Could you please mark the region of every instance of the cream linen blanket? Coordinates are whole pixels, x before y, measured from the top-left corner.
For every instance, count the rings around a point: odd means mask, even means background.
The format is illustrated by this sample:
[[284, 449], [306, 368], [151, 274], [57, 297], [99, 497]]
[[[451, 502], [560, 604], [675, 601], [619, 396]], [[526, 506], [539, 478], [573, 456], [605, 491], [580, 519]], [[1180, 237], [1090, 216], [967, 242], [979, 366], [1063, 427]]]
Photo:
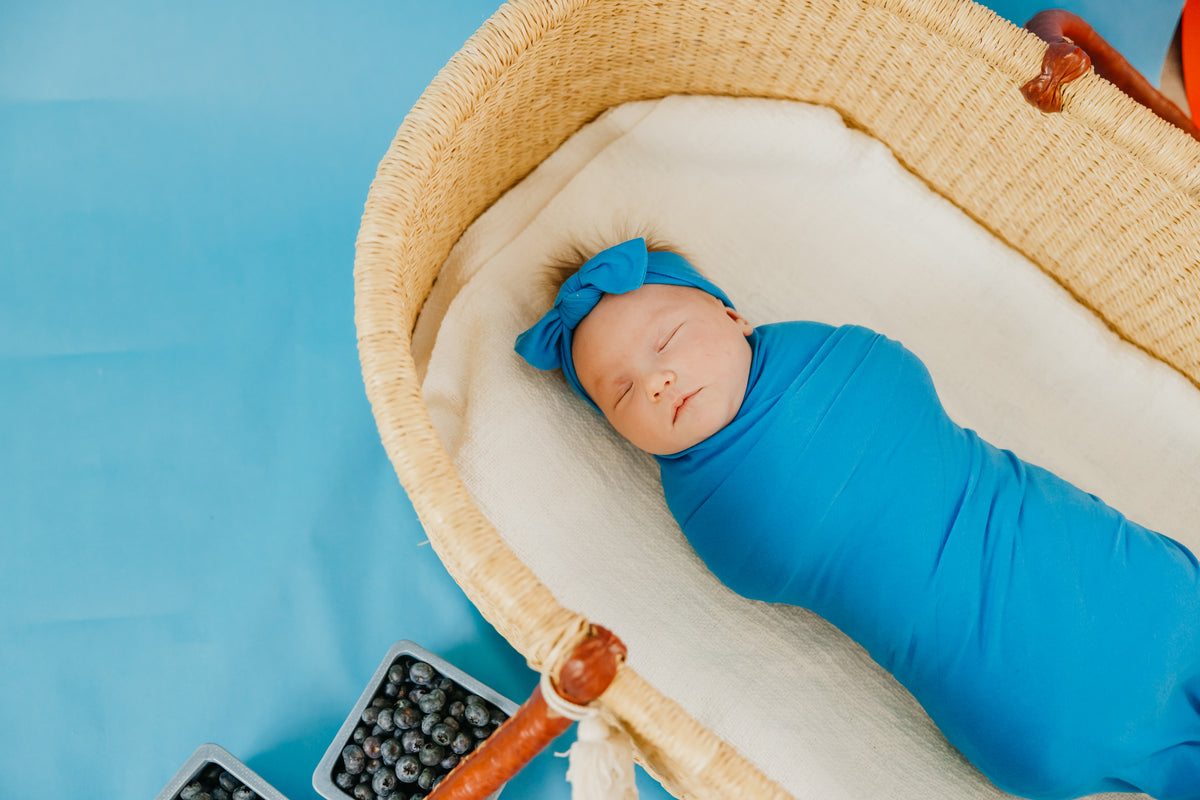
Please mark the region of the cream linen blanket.
[[577, 134], [476, 221], [455, 247], [418, 322], [413, 351], [425, 373], [424, 394], [432, 419], [470, 492], [512, 549], [565, 605], [614, 630], [628, 644], [630, 665], [797, 797], [836, 800], [1004, 797], [948, 745], [915, 701], [856, 645], [806, 610], [747, 601], [722, 587], [691, 551], [664, 505], [653, 460], [622, 442], [557, 376], [537, 372], [512, 352], [513, 338], [543, 313], [535, 269], [572, 237], [598, 248], [648, 225], [681, 248], [755, 324], [793, 318], [866, 325], [904, 343], [928, 365], [947, 411], [962, 425], [1100, 496], [1133, 519], [1200, 550], [1200, 542], [1186, 539], [1200, 515], [1200, 391], [1179, 374], [1118, 338], [1041, 271], [905, 171], [881, 143], [847, 127], [832, 109], [770, 100], [672, 97], [613, 108]]

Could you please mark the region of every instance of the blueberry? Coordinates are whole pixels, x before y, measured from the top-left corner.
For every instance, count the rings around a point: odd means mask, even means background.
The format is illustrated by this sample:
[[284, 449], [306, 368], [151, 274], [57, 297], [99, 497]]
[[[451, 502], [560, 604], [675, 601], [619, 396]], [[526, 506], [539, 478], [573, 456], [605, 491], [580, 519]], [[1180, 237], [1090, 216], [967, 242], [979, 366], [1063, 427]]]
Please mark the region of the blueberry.
[[372, 789], [378, 795], [389, 795], [396, 789], [397, 783], [397, 776], [390, 770], [381, 770], [375, 774], [372, 783]]
[[409, 668], [409, 680], [413, 683], [420, 685], [427, 685], [433, 682], [436, 678], [437, 674], [433, 667], [429, 664], [424, 662], [418, 661]]
[[487, 725], [490, 720], [490, 713], [485, 705], [467, 702], [463, 717], [471, 726], [480, 727]]
[[347, 772], [352, 775], [357, 775], [363, 772], [366, 762], [366, 758], [363, 750], [359, 745], [352, 744], [346, 746], [342, 752], [343, 761]]
[[393, 713], [393, 722], [396, 729], [407, 730], [415, 727], [421, 723], [422, 719], [422, 715], [418, 709], [412, 706], [408, 706], [397, 710]]
[[459, 755], [463, 755], [471, 751], [475, 745], [475, 739], [466, 732], [461, 731], [455, 735], [450, 744], [452, 752]]
[[362, 744], [362, 750], [365, 756], [369, 759], [374, 759], [379, 758], [381, 742], [380, 738], [376, 736], [370, 736], [365, 739]]
[[397, 777], [401, 782], [410, 783], [416, 781], [421, 771], [421, 763], [415, 755], [409, 754], [403, 756], [397, 760], [394, 770]]
[[456, 734], [449, 726], [443, 723], [440, 723], [432, 727], [430, 734], [430, 739], [438, 745], [445, 746], [450, 744]]
[[400, 740], [403, 751], [407, 753], [417, 753], [425, 743], [425, 737], [421, 731], [413, 729], [404, 732]]
[[[407, 656], [396, 659], [387, 670], [386, 681], [376, 686], [376, 695], [365, 710], [351, 737], [353, 742], [343, 749], [343, 771], [336, 772], [335, 781], [342, 790], [353, 790], [354, 800], [421, 800], [507, 717], [493, 705], [440, 673], [432, 664]], [[222, 800], [218, 798], [191, 798], [195, 800]], [[228, 800], [246, 800], [239, 797]]]
[[400, 742], [393, 738], [389, 738], [380, 744], [380, 757], [385, 765], [389, 766], [394, 764], [396, 760], [403, 752]]
[[213, 800], [232, 800], [231, 793], [219, 785], [212, 788], [210, 792]]
[[202, 791], [196, 795], [192, 800], [213, 800], [212, 795], [207, 791]]
[[179, 795], [180, 800], [193, 800], [202, 791], [203, 787], [199, 781], [193, 780], [193, 781], [184, 786]]
[[446, 701], [446, 693], [440, 689], [432, 689], [418, 700], [418, 705], [421, 711], [427, 714], [439, 712], [444, 708]]
[[232, 796], [232, 800], [260, 800], [257, 794], [247, 786], [243, 785], [233, 791]]
[[220, 775], [218, 780], [221, 787], [226, 791], [231, 793], [241, 786], [241, 782], [228, 771], [223, 771]]
[[436, 744], [428, 743], [421, 748], [418, 754], [418, 758], [421, 764], [428, 766], [432, 766], [438, 764], [445, 756], [444, 748]]

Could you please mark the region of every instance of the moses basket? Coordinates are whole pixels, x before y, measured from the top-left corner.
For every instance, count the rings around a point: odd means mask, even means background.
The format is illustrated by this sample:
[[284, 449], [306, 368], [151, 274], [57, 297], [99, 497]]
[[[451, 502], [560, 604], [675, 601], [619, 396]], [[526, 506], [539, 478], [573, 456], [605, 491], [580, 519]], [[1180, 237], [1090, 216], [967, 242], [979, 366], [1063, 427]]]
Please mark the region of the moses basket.
[[[1028, 257], [1121, 337], [1200, 386], [1200, 144], [1091, 72], [1066, 86], [1062, 113], [1043, 113], [1026, 102], [1018, 89], [1041, 70], [1045, 41], [964, 0], [514, 0], [499, 9], [444, 68], [404, 120], [371, 185], [357, 242], [355, 270], [356, 324], [365, 385], [386, 451], [443, 564], [486, 618], [538, 670], [554, 675], [590, 627], [589, 620], [559, 603], [474, 505], [429, 419], [411, 352], [413, 326], [451, 248], [474, 220], [585, 124], [619, 103], [678, 95], [742, 96], [803, 101], [835, 109], [849, 125], [884, 143], [906, 168], [1009, 246]], [[594, 705], [633, 737], [638, 761], [678, 797], [788, 797], [788, 792], [624, 663]]]

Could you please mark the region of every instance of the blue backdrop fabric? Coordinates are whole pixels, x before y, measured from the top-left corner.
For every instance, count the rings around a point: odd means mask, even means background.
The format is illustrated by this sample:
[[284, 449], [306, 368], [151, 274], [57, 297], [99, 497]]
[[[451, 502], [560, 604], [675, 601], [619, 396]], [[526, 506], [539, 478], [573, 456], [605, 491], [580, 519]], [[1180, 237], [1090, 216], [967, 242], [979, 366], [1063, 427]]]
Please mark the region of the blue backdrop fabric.
[[[363, 390], [353, 322], [353, 245], [367, 187], [404, 114], [449, 57], [500, 4], [498, 0], [205, 3], [0, 1], [0, 496], [3, 554], [0, 564], [0, 716], [7, 734], [0, 752], [0, 797], [153, 797], [200, 743], [215, 741], [293, 800], [313, 797], [312, 770], [391, 643], [407, 637], [521, 703], [538, 678], [477, 613], [435, 557], [381, 447]], [[1063, 4], [1086, 16], [1155, 81], [1181, 3], [1143, 3], [1134, 14], [1117, 2]], [[510, 797], [566, 797], [565, 762], [548, 751], [509, 785]], [[996, 11], [1020, 23], [1038, 8], [997, 2]], [[639, 774], [644, 798], [667, 797], [661, 788]]]

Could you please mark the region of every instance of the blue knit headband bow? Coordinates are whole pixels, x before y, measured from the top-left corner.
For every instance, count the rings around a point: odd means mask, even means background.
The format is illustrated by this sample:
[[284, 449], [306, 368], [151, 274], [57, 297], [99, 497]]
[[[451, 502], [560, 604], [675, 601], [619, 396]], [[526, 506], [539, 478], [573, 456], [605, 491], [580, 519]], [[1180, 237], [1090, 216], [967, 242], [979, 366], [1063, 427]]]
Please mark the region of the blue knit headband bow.
[[581, 268], [567, 279], [559, 290], [552, 308], [533, 326], [516, 338], [515, 350], [533, 366], [546, 370], [561, 367], [568, 381], [578, 394], [599, 410], [583, 388], [575, 371], [572, 355], [573, 331], [599, 302], [604, 294], [623, 294], [637, 289], [647, 283], [678, 285], [698, 288], [718, 298], [728, 307], [733, 307], [726, 295], [691, 266], [683, 257], [671, 252], [648, 252], [644, 239], [638, 238], [624, 242], [601, 252], [585, 262]]

